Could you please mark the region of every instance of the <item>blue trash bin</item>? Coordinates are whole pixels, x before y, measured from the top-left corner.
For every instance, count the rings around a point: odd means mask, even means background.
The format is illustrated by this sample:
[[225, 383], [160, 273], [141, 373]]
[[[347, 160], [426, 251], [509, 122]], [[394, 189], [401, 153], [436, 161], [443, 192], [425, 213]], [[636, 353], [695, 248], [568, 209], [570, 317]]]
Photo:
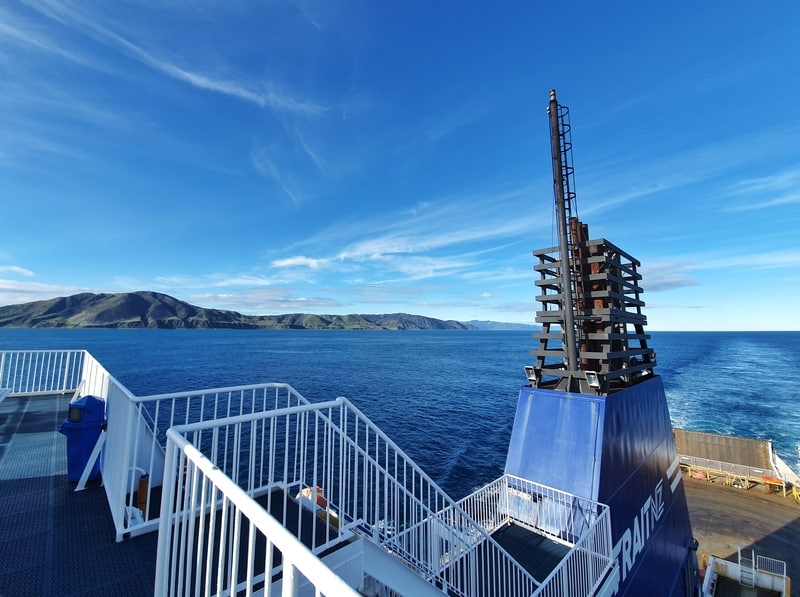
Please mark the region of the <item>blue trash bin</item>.
[[[67, 436], [67, 451], [68, 481], [79, 482], [83, 472], [100, 435], [106, 424], [105, 413], [105, 402], [93, 396], [84, 396], [70, 403], [68, 417], [59, 428], [59, 432]], [[88, 480], [95, 480], [100, 475], [100, 458], [98, 457], [89, 475]]]

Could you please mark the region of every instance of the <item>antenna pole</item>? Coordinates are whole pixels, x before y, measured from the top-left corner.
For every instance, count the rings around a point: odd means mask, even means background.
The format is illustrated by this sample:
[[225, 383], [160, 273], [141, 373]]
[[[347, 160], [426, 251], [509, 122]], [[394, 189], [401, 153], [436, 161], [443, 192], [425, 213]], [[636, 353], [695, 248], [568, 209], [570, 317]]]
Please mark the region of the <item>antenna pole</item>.
[[562, 155], [565, 149], [562, 145], [563, 136], [560, 129], [559, 107], [555, 90], [551, 90], [548, 109], [550, 126], [551, 148], [553, 175], [553, 180], [559, 241], [561, 288], [563, 294], [562, 305], [564, 320], [564, 339], [568, 371], [578, 371], [572, 287], [571, 280], [571, 264], [568, 235], [566, 208], [565, 185], [565, 173]]

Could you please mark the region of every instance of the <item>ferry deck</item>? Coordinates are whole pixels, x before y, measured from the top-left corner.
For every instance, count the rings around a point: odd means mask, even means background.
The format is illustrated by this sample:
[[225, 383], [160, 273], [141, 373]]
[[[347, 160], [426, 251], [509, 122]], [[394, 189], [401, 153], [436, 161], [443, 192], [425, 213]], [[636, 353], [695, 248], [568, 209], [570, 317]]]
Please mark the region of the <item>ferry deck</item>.
[[[72, 393], [61, 392], [6, 396], [0, 405], [0, 503], [4, 504], [0, 516], [0, 562], [0, 595], [77, 595], [104, 592], [116, 595], [154, 595], [158, 532], [142, 533], [119, 542], [106, 493], [100, 481], [89, 482], [84, 490], [75, 492], [75, 484], [67, 480], [66, 437], [57, 431], [67, 413]], [[710, 477], [700, 481], [688, 474], [685, 480], [693, 527], [704, 560], [710, 555], [735, 561], [737, 543], [762, 553], [785, 556], [790, 570], [800, 569], [800, 556], [795, 549], [784, 550], [787, 545], [796, 545], [800, 539], [800, 507], [778, 494], [757, 489], [739, 490]], [[569, 548], [513, 524], [497, 534], [501, 545], [540, 578], [563, 559]], [[715, 595], [741, 595], [741, 586], [730, 579], [720, 579]], [[775, 595], [780, 593], [762, 590], [762, 595]], [[733, 512], [738, 513], [737, 520], [728, 520]]]
[[[608, 515], [602, 504], [579, 504], [580, 499], [518, 479], [500, 479], [479, 495], [455, 503], [436, 487], [392, 442], [343, 399], [313, 406], [284, 384], [135, 398], [85, 351], [0, 352], [0, 384], [13, 390], [0, 403], [0, 487], [2, 521], [0, 595], [76, 595], [103, 592], [126, 595], [241, 592], [271, 594], [572, 595], [604, 594], [614, 581], [615, 563], [609, 542]], [[74, 483], [68, 480], [67, 437], [57, 431], [68, 414], [70, 401], [79, 395], [95, 395], [106, 401], [107, 426], [102, 433], [102, 480]], [[276, 480], [274, 466], [268, 479], [245, 478], [243, 472], [268, 468], [267, 454], [278, 454], [289, 473]], [[304, 501], [301, 488], [326, 487], [326, 508]], [[566, 503], [574, 513], [584, 507], [580, 525], [556, 518], [565, 511]], [[539, 500], [539, 521], [527, 518], [523, 510]], [[153, 481], [140, 502], [137, 482], [148, 477]], [[256, 404], [261, 393], [275, 399], [275, 403]], [[258, 441], [269, 449], [250, 450]], [[301, 455], [287, 466], [290, 454]]]
[[66, 415], [71, 396], [62, 394], [33, 397], [9, 397], [0, 404], [0, 501], [3, 505], [0, 515], [2, 534], [0, 541], [0, 595], [77, 595], [81, 594], [152, 595], [155, 574], [156, 534], [150, 533], [122, 542], [115, 542], [115, 532], [104, 490], [99, 482], [91, 483], [85, 490], [77, 492], [67, 478], [66, 437], [56, 431]]

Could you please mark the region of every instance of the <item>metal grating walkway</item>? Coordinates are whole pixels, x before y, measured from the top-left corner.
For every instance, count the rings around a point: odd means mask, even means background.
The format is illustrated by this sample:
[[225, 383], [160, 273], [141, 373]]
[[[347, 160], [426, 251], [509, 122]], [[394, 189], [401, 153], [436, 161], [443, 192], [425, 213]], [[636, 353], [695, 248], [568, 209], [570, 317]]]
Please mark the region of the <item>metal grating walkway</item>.
[[540, 582], [544, 580], [568, 554], [570, 548], [549, 539], [541, 535], [528, 530], [521, 526], [512, 524], [504, 527], [492, 534], [493, 538], [525, 569]]
[[114, 542], [115, 533], [104, 490], [97, 483], [80, 492], [73, 492], [74, 485], [67, 480], [66, 437], [56, 431], [66, 415], [70, 395], [39, 397], [8, 397], [0, 405], [0, 595], [7, 597], [19, 595], [152, 595], [154, 583], [157, 533], [151, 533], [119, 543]]

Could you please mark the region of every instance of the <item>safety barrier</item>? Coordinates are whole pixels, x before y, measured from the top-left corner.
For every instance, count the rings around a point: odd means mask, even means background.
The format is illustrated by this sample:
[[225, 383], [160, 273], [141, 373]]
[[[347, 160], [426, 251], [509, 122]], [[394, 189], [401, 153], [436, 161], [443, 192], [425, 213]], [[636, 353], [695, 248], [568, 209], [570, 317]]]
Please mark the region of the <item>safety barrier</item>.
[[510, 475], [505, 475], [458, 502], [464, 510], [490, 533], [512, 522], [524, 526], [532, 531], [569, 546], [571, 550], [536, 591], [534, 595], [561, 596], [594, 595], [612, 572], [615, 566], [608, 506], [521, 478]]
[[[198, 540], [204, 549], [237, 550], [237, 537], [217, 536], [201, 538], [197, 525], [204, 525], [203, 533], [212, 533], [211, 512], [225, 503], [209, 486], [193, 487], [195, 459], [205, 459], [251, 498], [258, 498], [284, 528], [293, 528], [296, 537], [303, 537], [312, 553], [320, 555], [358, 535], [376, 544], [444, 593], [459, 595], [512, 596], [533, 594], [539, 584], [390, 440], [345, 398], [330, 402], [305, 405], [179, 427], [170, 430], [167, 435], [187, 458], [168, 456], [164, 491], [176, 491], [162, 502], [163, 508], [175, 503], [175, 512], [161, 511], [159, 563], [164, 563], [160, 582], [167, 586], [186, 586], [190, 578], [206, 578], [210, 573], [226, 579], [235, 577], [236, 557], [221, 565], [217, 556], [207, 556], [203, 562], [194, 556]], [[246, 582], [258, 584], [276, 572], [268, 568]], [[196, 457], [185, 447], [190, 445], [199, 451]], [[216, 573], [209, 570], [209, 559], [214, 561]], [[312, 517], [301, 515], [303, 510], [316, 512]]]
[[752, 485], [761, 484], [770, 487], [787, 495], [787, 485], [785, 481], [777, 476], [777, 472], [771, 470], [687, 455], [680, 455], [680, 465], [690, 475], [696, 475], [710, 481], [716, 477], [722, 478], [725, 484], [749, 489]]
[[104, 477], [112, 474], [115, 480], [112, 510], [116, 512], [117, 538], [149, 532], [158, 528], [158, 518], [168, 429], [177, 425], [185, 425], [238, 415], [251, 414], [308, 403], [303, 397], [287, 384], [267, 383], [252, 385], [210, 389], [137, 397], [127, 392], [109, 404], [109, 432], [114, 431], [115, 438], [111, 438], [106, 448], [106, 464], [103, 470]]
[[167, 429], [175, 425], [305, 403], [305, 399], [286, 384], [263, 384], [139, 397], [135, 396], [108, 372], [91, 354], [84, 350], [56, 350], [26, 351], [0, 351], [0, 388], [9, 388], [12, 395], [48, 395], [74, 392], [76, 397], [91, 395], [106, 401], [107, 431], [101, 437], [104, 443], [102, 468], [103, 482], [116, 532], [116, 540], [156, 530], [158, 526], [159, 503]]
[[774, 559], [759, 555], [756, 555], [756, 570], [782, 577], [786, 577], [786, 562], [781, 560]]
[[[154, 594], [166, 596], [196, 594], [234, 595], [245, 591], [249, 596], [254, 590], [273, 595], [266, 586], [287, 597], [298, 595], [300, 588], [310, 585], [316, 595], [357, 596], [356, 592], [324, 564], [283, 525], [276, 520], [223, 472], [178, 433], [168, 430], [169, 440], [166, 456], [168, 469], [181, 471], [180, 475], [170, 480], [168, 498], [162, 501]], [[174, 514], [168, 506], [174, 502], [178, 510]]]
[[83, 360], [87, 353], [83, 350], [24, 350], [20, 351], [0, 351], [0, 388], [9, 389], [11, 395], [41, 395], [74, 392], [79, 386], [82, 376]]

